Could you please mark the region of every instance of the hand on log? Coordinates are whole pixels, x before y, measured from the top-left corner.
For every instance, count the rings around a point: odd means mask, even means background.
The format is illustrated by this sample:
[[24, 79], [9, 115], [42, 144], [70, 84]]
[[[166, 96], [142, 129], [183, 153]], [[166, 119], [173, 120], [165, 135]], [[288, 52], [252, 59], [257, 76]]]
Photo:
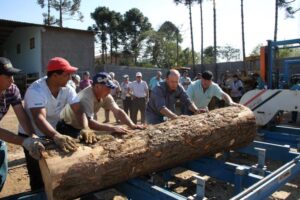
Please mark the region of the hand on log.
[[71, 152], [76, 151], [78, 147], [75, 140], [69, 136], [64, 135], [60, 134], [55, 134], [57, 135], [54, 135], [53, 139], [55, 143], [56, 144], [65, 152]]
[[42, 155], [41, 152], [45, 150], [45, 148], [43, 144], [37, 139], [35, 138], [29, 137], [25, 139], [24, 140], [22, 144], [22, 145], [29, 153], [33, 158], [37, 160], [41, 159]]
[[134, 130], [139, 129], [137, 130], [142, 130], [146, 129], [146, 126], [144, 125], [140, 125], [134, 124], [136, 125], [132, 125], [130, 128]]
[[112, 133], [123, 134], [127, 134], [131, 132], [127, 129], [123, 127], [118, 126], [114, 126], [112, 132]]
[[97, 142], [99, 140], [97, 136], [94, 131], [90, 130], [89, 130], [84, 129], [80, 131], [80, 134], [79, 138], [80, 140], [85, 142], [87, 144], [93, 144]]

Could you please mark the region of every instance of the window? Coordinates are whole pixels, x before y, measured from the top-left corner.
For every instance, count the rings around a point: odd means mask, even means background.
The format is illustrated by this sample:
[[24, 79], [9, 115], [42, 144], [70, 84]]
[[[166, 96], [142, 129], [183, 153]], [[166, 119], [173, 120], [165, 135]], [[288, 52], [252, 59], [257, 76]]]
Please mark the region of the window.
[[34, 49], [35, 47], [35, 39], [34, 38], [30, 38], [30, 49]]
[[17, 48], [16, 51], [17, 49], [17, 54], [20, 54], [21, 52], [21, 45], [19, 44], [17, 44]]

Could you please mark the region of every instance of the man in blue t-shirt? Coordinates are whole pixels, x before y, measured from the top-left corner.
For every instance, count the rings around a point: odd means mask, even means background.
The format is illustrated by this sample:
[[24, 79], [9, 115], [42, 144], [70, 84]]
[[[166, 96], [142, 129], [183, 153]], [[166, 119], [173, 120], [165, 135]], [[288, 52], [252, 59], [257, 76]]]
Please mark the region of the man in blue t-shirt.
[[187, 95], [183, 87], [179, 82], [180, 78], [180, 73], [176, 70], [173, 69], [167, 72], [166, 81], [162, 83], [153, 90], [146, 108], [146, 120], [148, 124], [157, 124], [165, 121], [165, 118], [171, 119], [175, 119], [179, 116], [175, 112], [175, 105], [178, 98], [182, 104], [187, 106], [192, 113], [200, 113], [200, 109], [199, 111], [194, 104]]

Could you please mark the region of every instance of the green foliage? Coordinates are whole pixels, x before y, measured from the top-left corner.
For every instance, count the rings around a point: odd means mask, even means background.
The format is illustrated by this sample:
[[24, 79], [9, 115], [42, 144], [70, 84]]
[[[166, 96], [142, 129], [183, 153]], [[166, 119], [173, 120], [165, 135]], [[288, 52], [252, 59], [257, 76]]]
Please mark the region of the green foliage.
[[252, 51], [250, 55], [251, 56], [259, 56], [260, 54], [260, 48], [264, 46], [261, 42], [260, 44], [257, 45]]
[[[279, 49], [279, 56], [277, 57], [282, 58], [297, 57], [299, 57], [300, 55], [300, 49], [298, 48], [284, 48], [284, 47], [281, 49]], [[285, 47], [287, 47], [286, 45]]]
[[[48, 9], [47, 13], [43, 13], [44, 20], [43, 20], [46, 25], [58, 25], [62, 28], [63, 21], [66, 20], [70, 20], [70, 19], [82, 21], [84, 17], [80, 11], [80, 6], [81, 0], [37, 0], [37, 2], [43, 9], [46, 5], [46, 1]], [[57, 20], [54, 15], [50, 15], [50, 10], [53, 9], [59, 12], [59, 17]], [[68, 16], [64, 18], [63, 17], [63, 16]]]
[[300, 10], [300, 8], [295, 8], [293, 4], [293, 3], [297, 2], [294, 0], [278, 0], [278, 7], [280, 8], [284, 8], [285, 10], [286, 18], [294, 18], [294, 14]]
[[173, 1], [177, 4], [183, 4], [187, 6], [190, 4], [194, 4], [192, 3], [194, 2], [198, 3], [200, 1], [198, 0], [175, 0]]
[[132, 8], [124, 14], [124, 19], [122, 25], [123, 31], [123, 35], [122, 40], [123, 38], [123, 44], [126, 49], [132, 52], [133, 56], [134, 54], [135, 63], [137, 63], [137, 59], [140, 53], [141, 47], [141, 45], [143, 41], [146, 37], [145, 33], [144, 35], [143, 33], [152, 29], [151, 23], [149, 22], [148, 18], [143, 15], [140, 10], [136, 8]]
[[[192, 53], [192, 51], [188, 48], [185, 49], [180, 52], [179, 58], [180, 57], [179, 61], [178, 66], [188, 66], [193, 64]], [[194, 52], [195, 58], [195, 63], [199, 63], [200, 61], [199, 53]]]
[[[213, 46], [209, 46], [205, 48], [203, 53], [203, 57], [204, 59], [202, 63], [205, 64], [213, 64], [214, 62], [214, 48]], [[218, 57], [218, 48], [217, 46], [217, 50], [216, 53]]]
[[[177, 59], [177, 41], [179, 46], [179, 44], [182, 40], [182, 37], [178, 29], [172, 22], [167, 21], [162, 24], [158, 30], [159, 31], [152, 31], [148, 34], [146, 51], [145, 52], [146, 56], [143, 57], [148, 57], [148, 58], [153, 65], [155, 65], [166, 68], [169, 68], [176, 65]], [[180, 52], [180, 47], [178, 47], [178, 48]]]
[[219, 52], [219, 56], [220, 58], [225, 60], [227, 62], [235, 60], [235, 61], [240, 59], [240, 49], [234, 48], [228, 45], [221, 47], [219, 47], [218, 52]]

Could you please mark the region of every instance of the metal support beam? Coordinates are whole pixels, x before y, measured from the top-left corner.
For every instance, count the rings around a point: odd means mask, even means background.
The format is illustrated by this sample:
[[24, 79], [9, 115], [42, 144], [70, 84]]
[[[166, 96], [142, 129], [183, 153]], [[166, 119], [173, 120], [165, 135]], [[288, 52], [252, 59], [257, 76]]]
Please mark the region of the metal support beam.
[[194, 178], [196, 178], [196, 195], [194, 199], [197, 200], [202, 200], [206, 199], [205, 196], [205, 179], [202, 177], [197, 175], [193, 175]]
[[258, 156], [258, 162], [257, 164], [252, 166], [251, 168], [251, 172], [255, 174], [257, 174], [261, 176], [265, 176], [266, 168], [267, 170], [265, 163], [266, 153], [266, 149], [260, 148], [256, 148], [258, 147], [254, 148], [257, 152]]
[[235, 188], [235, 194], [236, 194], [240, 193], [243, 189], [243, 179], [244, 177], [247, 173], [247, 169], [243, 166], [238, 166], [236, 169], [235, 174], [235, 178], [234, 182]]
[[137, 178], [122, 183], [115, 186], [116, 189], [127, 196], [129, 199], [140, 200], [150, 199], [153, 200], [186, 200], [186, 197], [180, 195], [174, 192], [169, 191], [164, 188], [159, 187], [151, 184], [146, 181]]
[[233, 200], [261, 200], [265, 199], [269, 196], [275, 191], [297, 175], [300, 171], [300, 154], [299, 156], [284, 165], [266, 177], [250, 187], [234, 197], [230, 199]]
[[266, 158], [271, 160], [275, 160], [279, 161], [286, 162], [290, 161], [299, 155], [298, 153], [292, 152], [290, 151], [290, 147], [287, 145], [281, 145], [269, 143], [267, 142], [255, 141], [246, 147], [238, 149], [237, 151], [243, 153], [249, 154], [255, 156], [257, 155], [257, 153], [254, 149], [255, 147], [260, 148], [266, 149]]

